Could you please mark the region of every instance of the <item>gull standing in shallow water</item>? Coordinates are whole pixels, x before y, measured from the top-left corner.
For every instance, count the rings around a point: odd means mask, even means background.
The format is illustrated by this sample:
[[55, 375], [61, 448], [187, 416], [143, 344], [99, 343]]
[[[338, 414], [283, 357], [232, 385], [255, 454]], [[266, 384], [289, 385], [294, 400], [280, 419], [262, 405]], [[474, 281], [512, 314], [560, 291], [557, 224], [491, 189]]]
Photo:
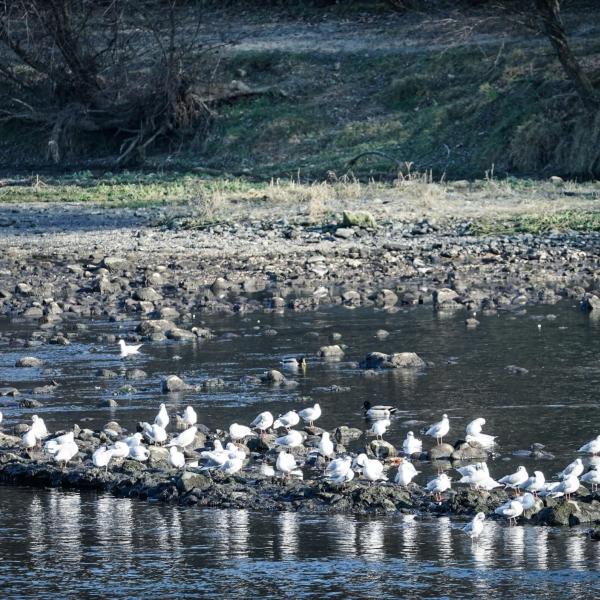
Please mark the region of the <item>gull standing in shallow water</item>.
[[131, 355], [139, 354], [139, 350], [143, 344], [131, 345], [128, 344], [122, 339], [119, 340], [120, 353], [121, 359]]
[[425, 434], [436, 439], [437, 445], [442, 445], [443, 437], [448, 434], [450, 426], [449, 421], [447, 414], [443, 414], [442, 419], [438, 422], [432, 425], [428, 429]]
[[475, 539], [480, 536], [484, 529], [484, 521], [486, 517], [484, 513], [480, 512], [475, 515], [472, 521], [462, 528], [462, 531], [468, 535], [471, 539]]

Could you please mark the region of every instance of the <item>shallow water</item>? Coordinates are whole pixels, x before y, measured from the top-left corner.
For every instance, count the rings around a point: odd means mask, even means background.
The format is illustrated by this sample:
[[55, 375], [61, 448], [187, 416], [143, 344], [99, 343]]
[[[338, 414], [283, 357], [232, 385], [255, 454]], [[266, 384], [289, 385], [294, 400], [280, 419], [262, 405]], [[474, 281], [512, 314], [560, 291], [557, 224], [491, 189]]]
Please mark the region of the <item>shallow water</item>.
[[[399, 445], [409, 429], [416, 430], [447, 412], [451, 419], [450, 441], [459, 437], [472, 417], [485, 416], [487, 432], [499, 436], [499, 456], [489, 463], [492, 474], [499, 477], [523, 465], [542, 469], [548, 477], [572, 459], [577, 448], [598, 433], [600, 323], [566, 304], [549, 308], [534, 308], [521, 315], [479, 316], [481, 327], [466, 331], [463, 312], [442, 316], [422, 307], [392, 314], [371, 310], [333, 309], [301, 314], [236, 316], [205, 319], [218, 338], [196, 345], [183, 343], [145, 344], [142, 355], [122, 362], [115, 347], [95, 342], [99, 333], [133, 331], [135, 322], [94, 323], [68, 347], [16, 348], [0, 341], [0, 385], [16, 385], [22, 392], [55, 379], [62, 383], [39, 410], [4, 408], [5, 426], [37, 411], [54, 430], [76, 423], [95, 429], [113, 418], [132, 430], [138, 420], [152, 420], [158, 403], [164, 400], [172, 413], [191, 402], [206, 426], [226, 428], [233, 421], [244, 423], [266, 408], [275, 413], [319, 401], [324, 413], [318, 424], [326, 429], [341, 424], [365, 428], [361, 407], [364, 400], [394, 404], [400, 409], [386, 439]], [[0, 583], [10, 597], [32, 594], [40, 585], [49, 593], [74, 589], [89, 595], [101, 588], [106, 596], [144, 596], [211, 593], [218, 596], [283, 596], [292, 588], [294, 596], [364, 597], [408, 595], [423, 597], [461, 597], [497, 592], [514, 597], [588, 597], [598, 575], [600, 548], [586, 537], [584, 529], [561, 530], [488, 524], [485, 539], [473, 546], [448, 518], [423, 521], [401, 516], [362, 520], [350, 516], [266, 515], [245, 512], [184, 509], [102, 496], [0, 487]], [[387, 372], [367, 379], [353, 363], [371, 351], [415, 351], [433, 364], [422, 374]], [[288, 374], [300, 384], [294, 389], [241, 385], [239, 377], [277, 367], [282, 355], [309, 354], [307, 374]], [[159, 392], [160, 376], [176, 372], [192, 384], [216, 376], [226, 381], [225, 389], [166, 397]], [[327, 362], [311, 358], [334, 330], [341, 333], [348, 350], [342, 362]], [[93, 375], [102, 366], [124, 374], [125, 368], [139, 367], [150, 373], [148, 381], [102, 380]], [[511, 454], [537, 441], [557, 456], [553, 461], [532, 461]], [[47, 360], [46, 370], [13, 368], [16, 358], [32, 355]], [[26, 338], [32, 329], [29, 324], [3, 322], [0, 331]], [[530, 374], [515, 377], [504, 368], [512, 363], [527, 368]], [[96, 408], [97, 401], [113, 397], [120, 403], [117, 409]], [[330, 385], [349, 386], [351, 391], [332, 393], [319, 389]], [[424, 464], [419, 484], [426, 481], [431, 467]], [[118, 391], [127, 382], [137, 389], [130, 394]], [[378, 328], [390, 333], [383, 341], [374, 336]], [[263, 334], [270, 327], [279, 333], [273, 337]]]

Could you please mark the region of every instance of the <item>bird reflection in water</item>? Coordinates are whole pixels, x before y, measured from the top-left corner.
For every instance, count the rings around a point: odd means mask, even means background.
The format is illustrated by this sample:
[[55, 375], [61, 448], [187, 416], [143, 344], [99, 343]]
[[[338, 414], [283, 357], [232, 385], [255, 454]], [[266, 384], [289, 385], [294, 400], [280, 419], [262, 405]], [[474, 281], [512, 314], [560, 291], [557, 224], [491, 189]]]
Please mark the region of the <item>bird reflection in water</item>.
[[384, 525], [382, 521], [374, 520], [359, 525], [358, 530], [358, 548], [360, 556], [368, 560], [379, 560], [385, 557], [384, 538]]
[[249, 553], [248, 547], [249, 545], [249, 514], [247, 510], [241, 509], [228, 511], [229, 517], [229, 542], [230, 556], [234, 557], [243, 558], [247, 557]]
[[45, 509], [44, 519], [48, 521], [47, 533], [53, 553], [60, 555], [62, 563], [80, 562], [81, 558], [81, 508], [82, 500], [79, 493], [67, 493], [52, 489], [49, 498], [49, 506]]
[[566, 560], [570, 567], [575, 570], [587, 570], [586, 559], [586, 546], [587, 540], [582, 533], [574, 533], [567, 538], [566, 543]]
[[449, 517], [440, 517], [436, 522], [436, 546], [438, 550], [438, 555], [442, 565], [446, 564], [453, 558], [452, 541], [452, 525]]
[[401, 519], [402, 525], [400, 532], [401, 532], [402, 544], [402, 554], [403, 558], [416, 558], [418, 549], [417, 544], [418, 526], [414, 515], [402, 515]]
[[332, 542], [332, 547], [335, 552], [342, 556], [353, 557], [357, 555], [356, 540], [356, 521], [351, 517], [344, 515], [333, 515], [330, 520], [330, 525], [329, 530]]
[[28, 506], [28, 516], [27, 521], [29, 525], [27, 529], [30, 550], [32, 554], [36, 555], [45, 556], [48, 546], [46, 539], [46, 527], [45, 523], [46, 511], [41, 502], [40, 496], [36, 494], [32, 499]]
[[546, 528], [538, 528], [528, 527], [526, 533], [526, 545], [528, 552], [528, 556], [538, 569], [544, 570], [548, 568], [548, 544], [549, 530]]
[[281, 512], [278, 517], [278, 536], [280, 554], [281, 558], [292, 558], [296, 555], [298, 548], [298, 539], [299, 525], [298, 514], [291, 512]]
[[524, 564], [525, 548], [525, 528], [516, 526], [514, 527], [506, 526], [502, 527], [504, 544], [506, 551], [506, 556], [510, 556], [512, 568], [523, 568]]

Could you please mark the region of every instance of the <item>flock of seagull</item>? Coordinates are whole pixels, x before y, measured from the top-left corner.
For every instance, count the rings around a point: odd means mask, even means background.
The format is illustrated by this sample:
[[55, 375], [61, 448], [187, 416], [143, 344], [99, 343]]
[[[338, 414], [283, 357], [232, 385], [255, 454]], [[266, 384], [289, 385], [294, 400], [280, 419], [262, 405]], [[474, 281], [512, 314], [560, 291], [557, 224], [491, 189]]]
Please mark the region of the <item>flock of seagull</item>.
[[[197, 413], [191, 405], [186, 407], [180, 419], [186, 428], [169, 439], [167, 429], [171, 421], [165, 405], [161, 403], [153, 423], [141, 423], [141, 431], [101, 446], [92, 453], [93, 466], [107, 470], [113, 459], [130, 459], [144, 463], [151, 456], [147, 444], [161, 446], [165, 444], [168, 449], [168, 464], [175, 469], [198, 467], [204, 471], [219, 471], [230, 476], [242, 470], [248, 457], [244, 442], [253, 437], [263, 438], [269, 430], [282, 433], [272, 442], [279, 450], [274, 467], [265, 462], [260, 464], [260, 473], [266, 476], [303, 477], [301, 467], [291, 450], [303, 446], [307, 433], [292, 428], [302, 422], [311, 429], [323, 413], [318, 403], [298, 411], [291, 410], [275, 418], [270, 411], [261, 412], [249, 425], [233, 423], [228, 427], [229, 441], [224, 446], [222, 440], [214, 439], [213, 450], [201, 450], [198, 460], [187, 461], [185, 451], [194, 444], [197, 433]], [[599, 436], [580, 448], [578, 452], [592, 455], [591, 468], [587, 473], [580, 457], [576, 459], [557, 474], [558, 481], [548, 482], [540, 470], [530, 475], [522, 465], [513, 473], [496, 480], [490, 475], [486, 462], [480, 462], [456, 468], [461, 478], [457, 481], [480, 491], [503, 487], [513, 491], [514, 496], [496, 509], [495, 513], [507, 519], [510, 524], [538, 502], [538, 496], [564, 497], [568, 499], [579, 490], [580, 482], [589, 483], [594, 492], [600, 483], [600, 440]], [[363, 453], [355, 457], [348, 455], [335, 457], [335, 447], [328, 432], [320, 430], [318, 446], [309, 450], [309, 454], [318, 454], [327, 462], [322, 476], [325, 480], [340, 485], [350, 482], [358, 475], [371, 484], [388, 480], [384, 463]], [[64, 468], [80, 452], [72, 431], [52, 438], [42, 418], [33, 414], [30, 429], [21, 436], [21, 446], [27, 454], [43, 443], [43, 451]], [[419, 473], [410, 459], [421, 456], [424, 443], [409, 430], [403, 442], [403, 456], [390, 460], [397, 468], [393, 483], [407, 488]], [[395, 407], [382, 405], [374, 406], [365, 401], [364, 412], [371, 425], [369, 432], [381, 440], [390, 426]], [[465, 441], [477, 443], [490, 452], [497, 438], [482, 432], [485, 418], [476, 418], [466, 426]], [[451, 489], [452, 478], [441, 472], [424, 486], [437, 502], [441, 502], [443, 493]], [[441, 445], [451, 429], [449, 418], [445, 415], [423, 432]], [[483, 532], [485, 513], [478, 513], [463, 530], [472, 538], [476, 538]], [[121, 357], [137, 353], [141, 345], [129, 346], [120, 340]], [[119, 437], [117, 433], [105, 430], [109, 434]], [[0, 411], [0, 425], [3, 418]]]

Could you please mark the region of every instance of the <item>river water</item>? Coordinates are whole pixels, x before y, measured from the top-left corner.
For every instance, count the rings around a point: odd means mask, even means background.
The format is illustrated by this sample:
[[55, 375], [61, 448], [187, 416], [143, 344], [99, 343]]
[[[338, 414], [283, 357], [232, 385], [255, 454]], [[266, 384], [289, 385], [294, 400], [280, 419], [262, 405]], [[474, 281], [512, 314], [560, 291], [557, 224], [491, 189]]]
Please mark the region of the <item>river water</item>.
[[[99, 334], [133, 332], [135, 322], [92, 323], [67, 346], [20, 347], [9, 337], [28, 338], [36, 328], [28, 323], [1, 323], [0, 385], [14, 385], [23, 392], [54, 379], [60, 383], [53, 394], [39, 397], [45, 406], [37, 410], [53, 431], [76, 423], [96, 429], [113, 418], [132, 430], [137, 420], [151, 420], [163, 400], [172, 414], [191, 403], [206, 426], [225, 428], [232, 422], [248, 423], [262, 409], [277, 413], [319, 401], [324, 411], [318, 425], [330, 429], [341, 424], [366, 428], [361, 408], [364, 401], [394, 404], [399, 410], [385, 439], [400, 445], [408, 429], [418, 430], [447, 412], [451, 420], [450, 440], [458, 439], [470, 419], [483, 415], [487, 421], [484, 431], [499, 436], [498, 456], [488, 464], [495, 477], [514, 471], [519, 464], [543, 470], [548, 478], [573, 458], [578, 447], [599, 433], [600, 323], [565, 302], [557, 306], [529, 308], [521, 314], [477, 315], [482, 324], [474, 331], [464, 328], [465, 313], [437, 314], [424, 307], [391, 313], [372, 310], [327, 309], [310, 313], [212, 317], [204, 323], [216, 332], [215, 339], [196, 345], [181, 342], [145, 344], [142, 355], [122, 362], [114, 345], [98, 341]], [[366, 519], [347, 515], [269, 514], [173, 507], [100, 495], [0, 486], [0, 584], [4, 597], [158, 597], [162, 596], [269, 597], [472, 597], [487, 594], [523, 598], [593, 597], [597, 592], [600, 545], [587, 537], [585, 528], [560, 529], [487, 523], [484, 537], [475, 545], [461, 533], [457, 520], [400, 515]], [[432, 365], [422, 373], [387, 372], [366, 378], [354, 363], [371, 351], [416, 351]], [[282, 355], [307, 354], [309, 363], [306, 373], [288, 374], [299, 384], [291, 389], [243, 385], [239, 377], [277, 367]], [[159, 392], [160, 376], [176, 373], [192, 384], [221, 377], [225, 388], [166, 397]], [[339, 332], [348, 349], [342, 362], [326, 362], [313, 357], [320, 346], [330, 343], [332, 332]], [[512, 454], [534, 442], [544, 443], [556, 459], [537, 461]], [[4, 430], [35, 411], [4, 406]], [[29, 355], [46, 359], [45, 369], [16, 369], [15, 359]], [[125, 369], [143, 368], [150, 376], [144, 381], [124, 381]], [[112, 380], [94, 377], [98, 368], [112, 369], [120, 375]], [[527, 375], [513, 375], [505, 368], [512, 364], [529, 369]], [[97, 408], [98, 401], [116, 398], [119, 408]], [[427, 481], [431, 467], [423, 464], [419, 484]], [[380, 328], [390, 333], [384, 340], [375, 335]], [[333, 385], [350, 390], [334, 392], [326, 388]], [[75, 331], [75, 323], [66, 324], [65, 331]], [[121, 390], [126, 383], [136, 390]]]

